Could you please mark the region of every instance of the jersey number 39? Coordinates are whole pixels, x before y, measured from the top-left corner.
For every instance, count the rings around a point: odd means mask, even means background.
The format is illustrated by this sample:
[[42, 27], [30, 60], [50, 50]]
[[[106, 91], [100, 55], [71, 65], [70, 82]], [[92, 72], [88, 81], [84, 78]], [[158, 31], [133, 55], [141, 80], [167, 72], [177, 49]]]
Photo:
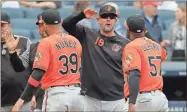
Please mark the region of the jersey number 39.
[[69, 56], [68, 56], [64, 54], [61, 55], [58, 59], [59, 61], [63, 61], [62, 65], [63, 69], [60, 69], [59, 72], [61, 75], [67, 75], [69, 71], [70, 72], [73, 74], [76, 74], [78, 71], [78, 57], [76, 53], [73, 53]]

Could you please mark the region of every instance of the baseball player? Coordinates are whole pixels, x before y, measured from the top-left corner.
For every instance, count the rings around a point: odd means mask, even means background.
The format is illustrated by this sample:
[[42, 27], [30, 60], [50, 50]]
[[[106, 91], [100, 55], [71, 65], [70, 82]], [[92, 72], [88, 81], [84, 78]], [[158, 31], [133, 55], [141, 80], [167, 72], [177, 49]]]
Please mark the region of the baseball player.
[[[28, 68], [29, 68], [30, 74], [31, 74], [33, 70], [32, 70], [34, 59], [39, 42], [34, 43], [30, 45], [25, 52], [23, 52], [19, 57], [15, 51], [16, 46], [17, 48], [18, 42], [19, 41], [15, 41], [17, 40], [11, 37], [7, 37], [6, 39], [5, 37], [5, 40], [8, 50], [12, 52], [9, 53], [10, 57], [10, 61], [12, 65], [12, 66], [16, 72], [21, 72]], [[36, 99], [35, 97], [31, 98], [33, 99], [31, 102], [32, 111], [35, 107], [38, 111], [39, 108], [41, 111], [42, 107], [42, 103], [43, 101], [44, 91], [40, 88], [38, 88]], [[41, 12], [39, 15], [38, 13], [36, 25], [38, 25], [38, 30], [42, 38], [44, 38], [48, 35], [45, 34], [43, 24], [39, 22], [39, 21], [41, 17]], [[34, 100], [35, 98], [36, 100]], [[36, 103], [37, 100], [37, 104]]]
[[[31, 42], [28, 37], [24, 37], [19, 35], [14, 35], [12, 31], [11, 24], [11, 19], [9, 15], [4, 12], [1, 12], [1, 66], [2, 64], [1, 69], [1, 111], [7, 112], [11, 111], [13, 106], [17, 100], [20, 96], [23, 91], [29, 77], [29, 75], [30, 75], [28, 70], [25, 70], [19, 73], [15, 72], [10, 62], [10, 58], [9, 53], [10, 53], [7, 42], [6, 43], [6, 38], [12, 38], [16, 40], [17, 44], [13, 52], [18, 55], [22, 55], [25, 51], [26, 49], [30, 47]], [[29, 111], [29, 104], [28, 100], [24, 102], [26, 102], [20, 110], [23, 111]]]
[[33, 71], [29, 79], [26, 87], [20, 98], [17, 102], [12, 111], [18, 111], [21, 106], [26, 98], [33, 95], [35, 93], [36, 89], [39, 86], [40, 82], [42, 87], [45, 91], [45, 94], [43, 102], [42, 111], [81, 111], [81, 107], [78, 105], [82, 105], [79, 99], [81, 97], [80, 92], [80, 74], [79, 70], [80, 66], [82, 48], [78, 40], [72, 36], [66, 34], [62, 32], [61, 25], [61, 20], [60, 15], [58, 11], [54, 9], [50, 9], [43, 11], [42, 16], [40, 21], [44, 26], [45, 31], [48, 37], [41, 40], [38, 46], [33, 66]]
[[114, 26], [117, 21], [118, 17], [117, 12], [115, 7], [109, 4], [104, 4], [106, 5], [101, 6], [97, 20], [100, 25], [100, 29], [99, 32], [79, 24], [76, 24], [81, 20], [86, 18], [93, 19], [97, 12], [91, 9], [86, 9], [82, 12], [75, 15], [71, 15], [63, 20], [63, 28], [70, 34], [76, 37], [81, 43], [83, 47], [83, 58], [81, 78], [82, 87], [85, 91], [85, 100], [84, 111], [124, 111], [125, 109], [124, 105], [126, 101], [125, 102], [124, 95], [124, 77], [122, 69], [122, 53], [124, 46], [130, 41], [123, 38], [117, 34], [114, 30]]
[[129, 39], [132, 40], [129, 44], [127, 44], [124, 50], [122, 59], [123, 61], [123, 68], [125, 75], [125, 81], [128, 83], [125, 83], [125, 97], [130, 99], [129, 100], [129, 110], [130, 112], [141, 111], [167, 111], [168, 107], [168, 101], [166, 97], [162, 91], [163, 87], [163, 79], [160, 72], [161, 70], [161, 65], [162, 61], [164, 61], [166, 57], [166, 51], [158, 44], [154, 41], [145, 37], [145, 32], [146, 32], [144, 19], [142, 16], [138, 15], [133, 15], [135, 16], [130, 16], [127, 20], [125, 25], [128, 31], [129, 35]]

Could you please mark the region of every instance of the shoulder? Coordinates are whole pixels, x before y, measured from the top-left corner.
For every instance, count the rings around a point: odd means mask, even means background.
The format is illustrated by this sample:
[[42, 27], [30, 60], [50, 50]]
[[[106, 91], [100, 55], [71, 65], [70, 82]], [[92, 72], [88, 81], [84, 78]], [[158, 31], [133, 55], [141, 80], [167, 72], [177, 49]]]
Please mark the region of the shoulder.
[[176, 21], [174, 22], [170, 25], [170, 28], [174, 28], [174, 27], [178, 26], [178, 22]]
[[131, 48], [136, 49], [139, 47], [141, 42], [140, 42], [136, 40], [132, 40], [134, 41], [130, 41], [125, 47], [127, 49]]
[[117, 39], [123, 44], [125, 44], [125, 45], [129, 43], [130, 41], [130, 40], [121, 36], [117, 34], [116, 35]]
[[28, 37], [23, 36], [19, 35], [14, 35], [15, 38], [19, 38], [25, 40], [30, 41]]

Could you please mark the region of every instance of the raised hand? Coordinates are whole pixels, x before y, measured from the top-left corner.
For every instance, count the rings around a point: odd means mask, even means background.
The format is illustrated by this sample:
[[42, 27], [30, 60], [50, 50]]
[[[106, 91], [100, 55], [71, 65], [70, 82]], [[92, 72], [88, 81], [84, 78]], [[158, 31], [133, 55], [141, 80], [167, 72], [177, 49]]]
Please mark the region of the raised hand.
[[95, 19], [94, 16], [95, 15], [98, 13], [94, 10], [89, 8], [88, 8], [84, 10], [84, 15], [85, 13], [86, 18], [91, 19]]
[[5, 42], [7, 47], [9, 51], [14, 51], [16, 48], [18, 44], [19, 40], [18, 36], [17, 39], [14, 38], [12, 34], [8, 31], [6, 31], [5, 36]]
[[31, 100], [31, 109], [33, 112], [35, 108], [36, 110], [36, 103], [37, 105], [36, 101], [36, 97], [34, 95]]
[[16, 103], [12, 109], [12, 112], [18, 112], [24, 103], [24, 100], [20, 99], [16, 102]]

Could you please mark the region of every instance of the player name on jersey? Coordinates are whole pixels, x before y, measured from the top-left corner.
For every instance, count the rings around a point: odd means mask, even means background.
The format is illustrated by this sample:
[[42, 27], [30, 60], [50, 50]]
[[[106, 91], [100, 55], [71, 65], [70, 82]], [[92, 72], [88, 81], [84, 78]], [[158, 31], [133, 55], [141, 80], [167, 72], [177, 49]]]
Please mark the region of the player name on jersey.
[[56, 46], [57, 50], [59, 50], [63, 48], [76, 48], [76, 42], [71, 40], [63, 39], [63, 40], [57, 43]]
[[152, 43], [145, 43], [147, 44], [143, 44], [141, 47], [144, 51], [155, 50], [160, 50], [160, 46], [158, 44]]

